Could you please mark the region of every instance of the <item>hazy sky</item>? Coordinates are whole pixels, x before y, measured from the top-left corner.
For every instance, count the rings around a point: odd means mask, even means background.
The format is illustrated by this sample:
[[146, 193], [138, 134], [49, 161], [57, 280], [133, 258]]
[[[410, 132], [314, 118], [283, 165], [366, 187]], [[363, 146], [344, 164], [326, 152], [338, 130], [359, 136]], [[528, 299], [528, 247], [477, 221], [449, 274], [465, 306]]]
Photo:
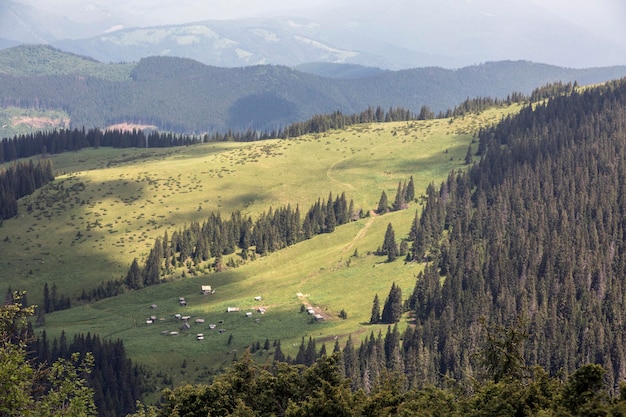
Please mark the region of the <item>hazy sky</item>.
[[[391, 0], [387, 2], [376, 0], [13, 0], [71, 16], [84, 14], [86, 9], [94, 8], [115, 13], [121, 11], [138, 19], [140, 24], [142, 17], [151, 24], [182, 23], [210, 19], [232, 19], [257, 16], [286, 15], [323, 6], [333, 7], [344, 4], [353, 4], [357, 7], [369, 4], [380, 6], [382, 13], [386, 7], [396, 7], [400, 4], [407, 7], [409, 14], [419, 9], [424, 0]], [[525, 0], [517, 3], [527, 3], [529, 7], [540, 6], [561, 17], [566, 18], [578, 24], [587, 25], [597, 24], [602, 22], [612, 30], [619, 26], [626, 26], [626, 2], [622, 0]], [[460, 6], [473, 5], [477, 7], [485, 6], [488, 14], [489, 3], [502, 2], [506, 5], [507, 0], [443, 0], [444, 3], [456, 3]]]
[[[16, 2], [30, 5], [84, 24], [83, 28], [91, 33], [73, 38], [97, 36], [103, 32], [127, 27], [143, 27], [204, 21], [276, 16], [295, 17], [307, 17], [325, 24], [324, 30], [340, 31], [344, 39], [367, 36], [390, 43], [400, 43], [413, 50], [431, 54], [456, 55], [467, 53], [481, 60], [510, 59], [528, 59], [563, 65], [586, 65], [585, 54], [595, 56], [589, 58], [589, 65], [626, 64], [626, 0], [346, 0], [11, 0]], [[357, 32], [358, 27], [366, 28], [366, 32]], [[558, 59], [564, 55], [570, 55], [567, 59]], [[583, 44], [587, 49], [576, 50]], [[604, 44], [601, 50], [594, 46]]]

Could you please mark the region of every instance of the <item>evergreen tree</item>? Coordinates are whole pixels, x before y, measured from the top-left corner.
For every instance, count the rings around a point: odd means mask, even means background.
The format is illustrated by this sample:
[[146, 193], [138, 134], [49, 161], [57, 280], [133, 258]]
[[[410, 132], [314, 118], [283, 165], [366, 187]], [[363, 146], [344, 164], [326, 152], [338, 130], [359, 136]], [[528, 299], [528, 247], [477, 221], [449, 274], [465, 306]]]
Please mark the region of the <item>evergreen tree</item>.
[[142, 275], [141, 270], [138, 263], [137, 258], [134, 258], [132, 263], [126, 276], [125, 281], [126, 286], [130, 289], [137, 289], [141, 288], [143, 283], [142, 280]]
[[146, 264], [143, 270], [143, 286], [149, 286], [157, 284], [160, 282], [161, 265], [163, 261], [163, 247], [161, 237], [157, 237], [153, 247], [149, 254]]
[[384, 304], [381, 316], [381, 322], [389, 324], [397, 323], [401, 318], [403, 312], [402, 293], [400, 287], [393, 282], [388, 296]]
[[52, 303], [50, 297], [49, 290], [47, 282], [45, 283], [44, 284], [44, 288], [43, 293], [44, 301], [43, 312], [45, 313], [49, 313], [53, 311], [53, 308]]
[[378, 294], [375, 294], [372, 307], [371, 315], [369, 323], [371, 324], [375, 324], [380, 322], [381, 318], [380, 308], [380, 304]]
[[414, 201], [415, 197], [415, 187], [414, 183], [413, 176], [411, 176], [405, 190], [404, 200], [408, 203]]
[[317, 357], [317, 353], [316, 349], [315, 340], [311, 337], [310, 337], [306, 347], [304, 363], [306, 366], [310, 366], [314, 364]]
[[472, 148], [471, 143], [470, 143], [467, 150], [464, 161], [466, 165], [468, 165], [472, 163], [473, 157]]
[[386, 192], [383, 190], [378, 204], [377, 211], [378, 214], [383, 214], [388, 212], [389, 211], [389, 207], [388, 198]]
[[285, 358], [284, 353], [283, 354], [281, 347], [281, 343], [279, 339], [276, 344], [276, 346], [274, 356], [274, 361], [279, 362], [285, 362]]
[[406, 187], [403, 188], [401, 182], [399, 182], [398, 185], [396, 195], [394, 199], [394, 202], [392, 207], [394, 211], [402, 210], [406, 208], [407, 206], [405, 201]]
[[389, 262], [391, 262], [395, 260], [398, 254], [398, 247], [397, 243], [395, 239], [395, 233], [391, 223], [389, 223], [386, 231], [383, 244], [381, 250], [382, 254], [386, 254]]

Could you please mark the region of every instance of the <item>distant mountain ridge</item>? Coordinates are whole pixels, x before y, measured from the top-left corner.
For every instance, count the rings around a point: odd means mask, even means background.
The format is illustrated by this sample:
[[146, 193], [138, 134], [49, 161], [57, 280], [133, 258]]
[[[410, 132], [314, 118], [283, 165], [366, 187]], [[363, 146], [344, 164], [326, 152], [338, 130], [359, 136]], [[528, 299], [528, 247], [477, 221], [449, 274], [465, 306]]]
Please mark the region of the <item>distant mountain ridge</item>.
[[436, 112], [452, 108], [469, 97], [485, 96], [504, 98], [514, 92], [530, 93], [533, 89], [547, 83], [559, 81], [592, 84], [626, 76], [626, 67], [571, 69], [522, 61], [493, 62], [452, 70], [434, 67], [395, 71], [373, 71], [372, 75], [353, 78], [330, 78], [294, 70], [285, 66], [261, 65], [238, 68], [224, 68], [205, 65], [191, 59], [167, 57], [150, 57], [133, 64], [101, 64], [89, 59], [41, 46], [9, 48], [0, 52], [0, 105], [8, 106], [62, 109], [68, 112], [74, 127], [102, 127], [124, 122], [157, 125], [160, 129], [186, 133], [223, 132], [229, 129], [240, 130], [252, 129], [264, 131], [283, 127], [291, 123], [338, 110], [346, 114], [358, 113], [370, 107], [401, 107], [418, 113], [423, 105]]
[[487, 61], [524, 60], [577, 68], [626, 64], [626, 33], [618, 17], [624, 15], [618, 10], [607, 16], [601, 5], [589, 4], [586, 8], [597, 13], [572, 21], [570, 14], [581, 15], [577, 8], [557, 8], [544, 2], [481, 0], [462, 2], [450, 0], [423, 0], [385, 4], [352, 0], [313, 5], [305, 10], [290, 9], [289, 15], [272, 14], [261, 17], [225, 20], [205, 6], [195, 5], [154, 4], [144, 1], [125, 6], [122, 1], [108, 2], [85, 0], [68, 9], [68, 0], [0, 0], [0, 37], [10, 42], [0, 42], [0, 48], [16, 44], [49, 44], [65, 51], [92, 57], [103, 62], [134, 62], [149, 56], [170, 56], [191, 58], [208, 65], [234, 67], [267, 64], [294, 66], [314, 62], [354, 64], [393, 70], [429, 66], [456, 68]]
[[91, 56], [103, 62], [136, 61], [149, 56], [171, 56], [191, 58], [210, 65], [229, 67], [268, 64], [274, 64], [291, 66], [311, 61], [338, 62], [361, 62], [365, 64], [375, 59], [355, 51], [337, 48], [310, 37], [306, 32], [306, 24], [299, 25], [293, 21], [245, 21], [229, 22], [211, 21], [180, 25], [125, 29], [87, 39], [55, 41], [52, 45], [63, 50]]

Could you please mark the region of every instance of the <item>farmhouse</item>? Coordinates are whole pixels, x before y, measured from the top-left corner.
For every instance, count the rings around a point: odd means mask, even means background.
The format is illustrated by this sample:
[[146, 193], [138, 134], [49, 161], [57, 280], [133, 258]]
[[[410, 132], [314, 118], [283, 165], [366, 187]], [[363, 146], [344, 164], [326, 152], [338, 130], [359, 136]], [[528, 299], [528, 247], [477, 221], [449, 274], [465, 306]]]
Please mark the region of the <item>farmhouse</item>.
[[200, 324], [205, 322], [205, 319], [201, 318], [197, 318], [196, 320], [195, 318], [195, 323]]
[[196, 335], [197, 339], [198, 340], [204, 340], [204, 335], [200, 333]]
[[238, 312], [241, 310], [237, 307], [227, 307], [227, 312]]
[[210, 285], [204, 285], [202, 286], [201, 287], [201, 291], [203, 295], [214, 294], [215, 292], [216, 291], [212, 289]]
[[261, 296], [257, 296], [253, 299], [255, 299], [255, 301], [261, 301], [262, 299], [262, 297]]

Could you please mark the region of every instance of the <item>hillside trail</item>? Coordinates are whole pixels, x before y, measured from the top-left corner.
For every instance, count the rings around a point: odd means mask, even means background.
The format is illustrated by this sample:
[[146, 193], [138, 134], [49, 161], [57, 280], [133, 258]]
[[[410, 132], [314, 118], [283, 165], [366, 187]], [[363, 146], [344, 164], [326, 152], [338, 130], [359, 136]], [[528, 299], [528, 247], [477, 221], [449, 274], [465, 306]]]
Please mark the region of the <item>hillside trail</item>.
[[342, 182], [333, 177], [332, 173], [334, 169], [337, 164], [346, 160], [347, 160], [347, 158], [343, 158], [343, 159], [335, 161], [335, 162], [331, 164], [327, 170], [326, 175], [329, 180], [351, 190], [355, 190], [355, 187], [351, 184]]
[[[369, 215], [369, 219], [365, 224], [363, 228], [358, 231], [350, 242], [341, 250], [342, 257], [343, 259], [343, 254], [351, 250], [355, 246], [357, 242], [365, 237], [369, 229], [372, 225], [378, 215], [374, 210], [370, 210]], [[299, 284], [298, 287], [300, 290], [305, 283], [311, 278], [318, 275], [319, 271], [314, 271], [302, 279]], [[306, 305], [308, 305], [308, 299], [307, 301], [308, 294], [304, 294], [300, 291], [295, 295]]]
[[369, 214], [369, 218], [364, 227], [358, 231], [352, 240], [347, 246], [342, 249], [342, 253], [345, 253], [353, 248], [358, 241], [365, 237], [369, 229], [372, 225], [374, 223], [375, 219], [378, 215], [374, 210], [370, 210]]

